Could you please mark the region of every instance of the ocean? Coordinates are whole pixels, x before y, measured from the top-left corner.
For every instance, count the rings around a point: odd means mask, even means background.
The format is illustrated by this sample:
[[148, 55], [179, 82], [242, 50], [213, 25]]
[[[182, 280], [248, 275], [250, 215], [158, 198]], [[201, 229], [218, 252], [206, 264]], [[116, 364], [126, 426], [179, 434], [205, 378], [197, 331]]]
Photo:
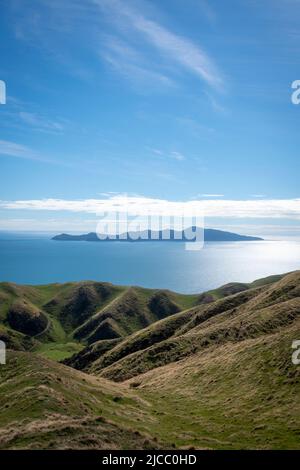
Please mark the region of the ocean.
[[300, 269], [300, 241], [222, 242], [208, 242], [201, 251], [186, 251], [184, 243], [162, 242], [128, 243], [120, 242], [60, 242], [51, 240], [51, 236], [47, 234], [7, 234], [3, 232], [0, 236], [0, 281], [7, 281], [24, 284], [40, 284], [87, 280], [106, 281], [121, 285], [137, 285], [152, 288], [162, 288], [184, 293], [199, 293], [233, 281], [242, 282], [250, 282], [256, 279], [274, 274], [280, 274]]

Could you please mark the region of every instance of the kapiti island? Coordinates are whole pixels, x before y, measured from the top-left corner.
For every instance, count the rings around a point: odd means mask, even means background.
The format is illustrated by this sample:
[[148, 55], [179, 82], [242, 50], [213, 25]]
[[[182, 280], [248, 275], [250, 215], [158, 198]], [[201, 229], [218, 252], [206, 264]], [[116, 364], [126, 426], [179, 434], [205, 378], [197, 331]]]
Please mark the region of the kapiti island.
[[105, 242], [112, 241], [137, 242], [158, 241], [191, 242], [196, 241], [203, 237], [205, 242], [227, 242], [250, 241], [261, 241], [264, 239], [258, 237], [242, 235], [230, 232], [213, 229], [203, 229], [196, 227], [191, 227], [181, 231], [177, 231], [172, 229], [168, 229], [156, 231], [150, 230], [132, 232], [134, 231], [114, 235], [100, 234], [93, 232], [85, 234], [68, 234], [64, 233], [55, 236], [51, 239], [58, 241], [78, 241]]

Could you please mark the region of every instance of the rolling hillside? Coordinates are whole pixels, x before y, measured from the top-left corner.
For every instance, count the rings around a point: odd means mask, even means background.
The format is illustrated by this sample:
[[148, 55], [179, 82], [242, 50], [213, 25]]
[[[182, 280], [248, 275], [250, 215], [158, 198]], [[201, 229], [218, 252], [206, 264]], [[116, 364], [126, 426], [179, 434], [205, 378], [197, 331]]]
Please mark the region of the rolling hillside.
[[[212, 302], [216, 299], [228, 296], [234, 291], [245, 290], [252, 288], [252, 284], [244, 284], [234, 283], [200, 295], [184, 295], [165, 290], [156, 290], [132, 287], [115, 286], [111, 284], [89, 281], [75, 283], [55, 284], [36, 286], [24, 286], [11, 283], [0, 283], [0, 339], [4, 340], [9, 347], [16, 350], [31, 351], [40, 351], [44, 356], [57, 360], [67, 358], [89, 345], [97, 347], [97, 341], [119, 340], [145, 328], [155, 322], [199, 304]], [[270, 282], [268, 278], [259, 282], [265, 283]]]
[[81, 373], [52, 361], [43, 358], [35, 354], [11, 351], [8, 355], [7, 365], [0, 367], [1, 388], [0, 401], [0, 449], [117, 449], [160, 448], [159, 444], [148, 435], [140, 432], [136, 424], [145, 419], [145, 414], [148, 404], [130, 391], [126, 386], [119, 385]]
[[[59, 285], [33, 288], [1, 284], [1, 318], [7, 335], [11, 335], [11, 347], [30, 348], [32, 352], [9, 351], [7, 366], [0, 366], [0, 448], [143, 448], [272, 449], [300, 449], [299, 418], [300, 368], [292, 363], [292, 342], [300, 338], [300, 271], [257, 281], [250, 285], [230, 284], [207, 294], [212, 298], [200, 296], [187, 297], [163, 291], [152, 291], [136, 288], [120, 288], [96, 283]], [[36, 333], [30, 337], [11, 328], [9, 313], [15, 302], [26, 304], [25, 313], [32, 306], [30, 321], [44, 314], [52, 324], [40, 338]], [[61, 343], [55, 342], [55, 333], [62, 331], [69, 342], [73, 340], [80, 350], [60, 364], [42, 357], [51, 343], [53, 356], [59, 358]], [[94, 334], [107, 316], [113, 318], [119, 330], [119, 336], [102, 339]], [[129, 323], [135, 326], [127, 326], [121, 311]]]
[[98, 344], [94, 345], [94, 357], [90, 356], [88, 348], [66, 362], [100, 377], [127, 384], [143, 398], [155, 404], [155, 413], [160, 417], [160, 428], [151, 427], [152, 433], [162, 441], [166, 435], [179, 446], [193, 445], [197, 448], [300, 448], [300, 436], [299, 432], [300, 406], [298, 399], [300, 387], [300, 368], [291, 363], [292, 341], [300, 337], [300, 272], [263, 281], [254, 282], [251, 288], [208, 304], [200, 305], [157, 322], [119, 342], [106, 345], [106, 350], [96, 351]]
[[114, 286], [108, 283], [87, 281], [78, 283], [56, 284], [44, 286], [21, 286], [10, 283], [0, 283], [0, 339], [5, 340], [11, 349], [39, 351], [49, 358], [60, 359], [67, 357], [80, 350], [84, 345], [91, 344], [98, 340], [106, 340], [122, 338], [153, 323], [160, 319], [176, 313], [197, 303], [198, 296], [177, 294], [167, 291], [153, 290], [136, 287]]

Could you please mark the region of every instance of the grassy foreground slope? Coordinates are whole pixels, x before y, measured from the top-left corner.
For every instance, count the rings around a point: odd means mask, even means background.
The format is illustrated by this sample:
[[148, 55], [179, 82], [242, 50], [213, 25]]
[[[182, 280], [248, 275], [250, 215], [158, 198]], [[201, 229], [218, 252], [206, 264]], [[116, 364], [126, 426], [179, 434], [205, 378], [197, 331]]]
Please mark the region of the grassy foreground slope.
[[282, 333], [273, 334], [233, 344], [228, 343], [196, 354], [178, 362], [154, 369], [127, 382], [138, 391], [139, 396], [153, 403], [155, 407], [155, 415], [159, 416], [160, 424], [158, 428], [152, 422], [148, 430], [155, 434], [159, 440], [167, 437], [178, 447], [191, 446], [197, 448], [220, 449], [300, 449], [300, 406], [299, 402], [300, 382], [300, 370], [291, 361], [291, 345], [293, 340], [300, 337], [300, 322]]
[[300, 368], [292, 363], [292, 342], [300, 338], [300, 271], [285, 276], [274, 282], [263, 286], [259, 281], [255, 288], [172, 316], [128, 337], [102, 352], [97, 359], [85, 366], [90, 372], [130, 386], [142, 397], [153, 404], [154, 414], [159, 417], [160, 426], [150, 425], [149, 431], [161, 441], [168, 437], [177, 446], [193, 446], [197, 448], [228, 449], [251, 448], [282, 449], [300, 449], [300, 405], [299, 401], [300, 383]]
[[300, 339], [300, 271], [267, 281], [258, 281], [249, 289], [172, 314], [140, 330], [126, 336], [95, 342], [65, 362], [73, 366], [85, 370], [88, 374], [44, 358], [36, 353], [9, 351], [7, 365], [0, 367], [0, 448], [104, 448], [108, 449], [188, 447], [214, 449], [300, 449], [300, 367], [292, 363], [292, 342]]
[[81, 373], [32, 353], [9, 351], [7, 364], [0, 367], [0, 449], [118, 449], [159, 448], [159, 444], [145, 433], [143, 434], [138, 430], [140, 421], [151, 423], [147, 413], [148, 403], [142, 400], [127, 387]]

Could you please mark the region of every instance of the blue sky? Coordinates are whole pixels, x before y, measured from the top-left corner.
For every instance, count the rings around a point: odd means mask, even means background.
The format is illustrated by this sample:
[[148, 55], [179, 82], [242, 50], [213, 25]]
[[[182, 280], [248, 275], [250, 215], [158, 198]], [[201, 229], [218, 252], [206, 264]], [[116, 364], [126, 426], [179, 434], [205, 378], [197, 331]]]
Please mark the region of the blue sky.
[[[299, 173], [300, 167], [298, 138], [300, 121], [300, 107], [291, 103], [291, 83], [300, 77], [300, 58], [298, 48], [300, 36], [300, 2], [296, 0], [166, 0], [159, 1], [128, 0], [13, 0], [1, 3], [0, 34], [0, 79], [6, 82], [8, 102], [0, 107], [0, 229], [40, 230], [93, 229], [95, 216], [90, 203], [88, 211], [75, 201], [111, 199], [125, 193], [140, 200], [185, 201], [200, 199], [213, 202], [214, 210], [208, 210], [208, 225], [272, 233], [288, 230], [298, 234], [300, 214]], [[242, 201], [237, 211], [231, 210], [230, 201]], [[75, 210], [69, 210], [68, 201], [74, 201]]]

